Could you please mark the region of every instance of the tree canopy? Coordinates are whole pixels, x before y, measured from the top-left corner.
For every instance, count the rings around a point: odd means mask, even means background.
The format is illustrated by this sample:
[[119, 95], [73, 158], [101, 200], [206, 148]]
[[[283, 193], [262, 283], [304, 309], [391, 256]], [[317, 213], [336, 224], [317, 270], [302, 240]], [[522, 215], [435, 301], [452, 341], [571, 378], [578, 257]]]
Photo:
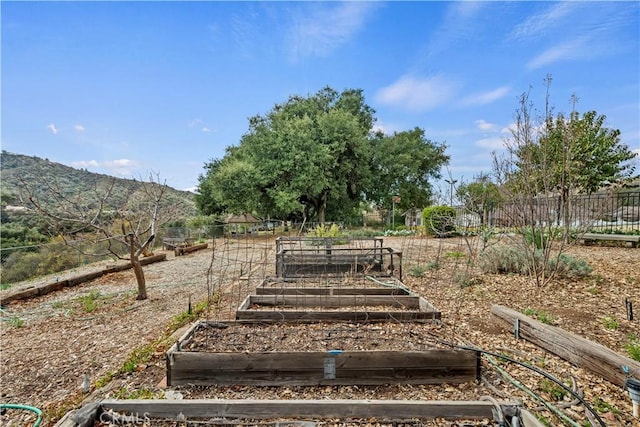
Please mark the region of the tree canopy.
[[206, 165], [206, 173], [200, 177], [197, 205], [203, 214], [252, 212], [260, 216], [288, 219], [315, 219], [321, 223], [329, 216], [335, 219], [343, 218], [354, 213], [363, 201], [389, 206], [391, 194], [401, 194], [411, 205], [422, 206], [428, 204], [431, 193], [428, 177], [437, 177], [440, 167], [448, 162], [444, 145], [435, 144], [425, 138], [421, 128], [386, 136], [372, 132], [375, 121], [374, 110], [366, 104], [361, 90], [349, 89], [340, 93], [328, 87], [309, 97], [292, 96], [285, 103], [276, 105], [264, 116], [255, 116], [249, 119], [249, 129], [237, 146], [229, 147], [223, 159], [213, 161]]

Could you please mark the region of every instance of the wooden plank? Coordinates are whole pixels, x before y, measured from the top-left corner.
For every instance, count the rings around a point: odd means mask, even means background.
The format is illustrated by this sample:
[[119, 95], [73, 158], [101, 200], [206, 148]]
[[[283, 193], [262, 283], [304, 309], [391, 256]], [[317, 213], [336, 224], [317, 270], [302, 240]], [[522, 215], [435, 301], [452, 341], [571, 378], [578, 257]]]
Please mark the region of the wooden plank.
[[327, 287], [323, 288], [305, 287], [289, 287], [285, 286], [277, 287], [278, 286], [264, 287], [260, 286], [256, 288], [256, 295], [409, 295], [409, 291], [405, 289], [392, 287], [369, 288]]
[[[171, 372], [167, 376], [169, 385], [216, 385], [246, 384], [267, 386], [278, 385], [373, 385], [393, 383], [432, 384], [469, 382], [477, 379], [479, 375], [477, 361], [479, 356], [477, 352], [441, 349], [405, 352], [399, 351], [309, 352], [220, 353], [190, 352], [173, 351], [167, 354], [168, 368]], [[332, 359], [334, 366], [334, 377], [327, 377], [325, 371], [325, 361]]]
[[208, 243], [202, 243], [204, 244], [195, 245], [184, 247], [175, 248], [175, 254], [176, 256], [183, 255], [200, 250], [208, 248]]
[[584, 233], [579, 239], [583, 244], [588, 245], [593, 243], [598, 240], [603, 241], [622, 241], [627, 242], [627, 246], [633, 247], [637, 247], [640, 242], [640, 235], [627, 235], [599, 233]]
[[440, 319], [442, 314], [438, 311], [369, 311], [365, 310], [359, 311], [323, 311], [269, 310], [236, 310], [236, 320], [255, 321], [289, 321], [312, 322], [320, 321], [331, 322], [342, 322], [346, 321], [359, 322], [400, 321], [406, 322], [410, 321], [433, 320]]
[[[383, 420], [444, 418], [453, 420], [458, 419], [494, 419], [494, 403], [486, 401], [425, 401], [391, 400], [262, 400], [188, 399], [190, 400], [103, 400], [102, 405], [103, 409], [136, 414], [142, 419], [145, 414], [150, 418], [177, 419], [178, 414], [182, 414], [185, 418], [209, 418], [256, 419], [309, 418], [320, 420], [329, 419], [377, 418]], [[499, 402], [504, 414], [514, 415], [518, 407], [518, 402]]]
[[420, 297], [416, 296], [404, 295], [391, 296], [389, 295], [360, 295], [357, 294], [353, 295], [250, 295], [248, 302], [249, 306], [257, 305], [262, 306], [315, 307], [331, 308], [352, 307], [362, 306], [369, 307], [379, 306], [400, 307], [408, 309], [416, 309], [420, 308]]
[[628, 235], [618, 234], [596, 233], [586, 233], [581, 236], [585, 239], [596, 240], [615, 240], [636, 242], [640, 242], [640, 235]]
[[624, 387], [628, 376], [620, 367], [627, 367], [631, 377], [640, 378], [640, 363], [629, 358], [621, 355], [606, 347], [559, 328], [542, 323], [507, 307], [494, 305], [491, 311], [495, 316], [511, 326], [517, 318], [519, 322], [519, 333], [520, 337], [537, 345], [578, 366], [594, 372], [617, 386]]
[[92, 272], [84, 274], [68, 279], [67, 286], [72, 287], [101, 277], [105, 274], [104, 270], [99, 270], [101, 271]]

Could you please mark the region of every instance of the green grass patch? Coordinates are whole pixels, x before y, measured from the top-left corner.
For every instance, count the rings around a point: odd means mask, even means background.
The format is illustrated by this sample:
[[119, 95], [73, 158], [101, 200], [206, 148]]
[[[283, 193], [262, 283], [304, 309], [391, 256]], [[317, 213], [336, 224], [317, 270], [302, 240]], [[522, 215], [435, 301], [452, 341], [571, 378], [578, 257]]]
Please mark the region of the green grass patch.
[[631, 359], [635, 360], [640, 362], [640, 338], [634, 334], [629, 335], [629, 341], [625, 344], [625, 348], [629, 354]]
[[532, 317], [541, 322], [550, 325], [554, 325], [556, 319], [553, 315], [542, 309], [538, 310], [539, 309], [526, 308], [523, 313], [528, 316]]
[[138, 389], [130, 390], [125, 387], [122, 387], [114, 393], [115, 398], [123, 400], [138, 399], [153, 399], [160, 398], [160, 394], [150, 389], [145, 387]]
[[17, 316], [12, 316], [11, 318], [7, 319], [8, 324], [12, 327], [15, 328], [20, 328], [24, 326], [25, 322], [24, 320]]
[[101, 295], [100, 291], [96, 290], [92, 290], [89, 294], [79, 297], [79, 300], [83, 309], [86, 313], [90, 313], [96, 310], [97, 306], [97, 302]]
[[601, 413], [605, 413], [610, 412], [614, 414], [615, 415], [620, 415], [620, 411], [612, 405], [605, 401], [599, 397], [596, 397], [593, 403], [593, 408], [597, 411]]
[[446, 252], [445, 255], [448, 258], [462, 258], [466, 257], [466, 254], [462, 252], [458, 251], [452, 251], [450, 252]]
[[619, 325], [618, 321], [615, 317], [611, 316], [605, 316], [602, 320], [603, 325], [606, 329], [611, 330], [617, 330]]
[[542, 391], [550, 396], [551, 400], [556, 401], [560, 401], [564, 399], [564, 397], [568, 395], [568, 391], [564, 388], [555, 382], [547, 379], [543, 379], [541, 383], [540, 387]]

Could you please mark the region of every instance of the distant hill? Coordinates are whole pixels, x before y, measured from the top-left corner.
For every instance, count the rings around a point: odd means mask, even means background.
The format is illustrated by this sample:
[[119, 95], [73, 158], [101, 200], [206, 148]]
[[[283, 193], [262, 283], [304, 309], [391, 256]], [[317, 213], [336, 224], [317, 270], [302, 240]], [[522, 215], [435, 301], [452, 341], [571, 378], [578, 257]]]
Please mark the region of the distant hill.
[[[91, 200], [90, 195], [95, 194], [95, 186], [105, 185], [115, 180], [113, 196], [109, 202], [113, 206], [122, 206], [129, 199], [133, 198], [139, 189], [139, 181], [119, 178], [78, 169], [37, 157], [10, 153], [3, 150], [0, 156], [0, 179], [1, 203], [3, 211], [9, 206], [13, 211], [27, 204], [23, 201], [25, 194], [23, 190], [24, 185], [38, 190], [45, 201], [53, 202], [54, 198], [47, 189], [47, 183], [78, 200]], [[174, 205], [181, 205], [181, 216], [186, 218], [197, 214], [193, 193], [177, 190], [169, 187], [164, 199], [165, 206]]]

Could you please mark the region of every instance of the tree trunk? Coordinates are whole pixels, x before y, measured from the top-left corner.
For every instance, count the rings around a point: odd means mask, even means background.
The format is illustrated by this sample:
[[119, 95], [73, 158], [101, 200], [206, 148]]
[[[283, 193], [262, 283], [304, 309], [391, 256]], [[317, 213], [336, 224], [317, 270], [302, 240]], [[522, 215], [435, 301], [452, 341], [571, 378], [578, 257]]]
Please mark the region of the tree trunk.
[[138, 287], [138, 291], [137, 300], [143, 300], [147, 299], [146, 282], [142, 266], [138, 258], [131, 260], [132, 265], [136, 278]]
[[[135, 247], [135, 241], [134, 236], [135, 235], [131, 234], [128, 236], [130, 248], [130, 258], [133, 270], [135, 274], [138, 287], [138, 291], [137, 300], [143, 300], [147, 299], [146, 283], [142, 266], [139, 260], [140, 253], [136, 252]], [[149, 242], [153, 240], [153, 235], [148, 242], [143, 245], [143, 249], [148, 246]]]
[[320, 204], [320, 205], [318, 208], [317, 214], [317, 218], [318, 222], [322, 224], [323, 223], [325, 222], [325, 217], [326, 205], [324, 204]]
[[325, 221], [326, 209], [329, 191], [328, 189], [324, 189], [321, 193], [318, 199], [317, 206], [316, 204], [317, 218], [319, 223], [324, 223]]

